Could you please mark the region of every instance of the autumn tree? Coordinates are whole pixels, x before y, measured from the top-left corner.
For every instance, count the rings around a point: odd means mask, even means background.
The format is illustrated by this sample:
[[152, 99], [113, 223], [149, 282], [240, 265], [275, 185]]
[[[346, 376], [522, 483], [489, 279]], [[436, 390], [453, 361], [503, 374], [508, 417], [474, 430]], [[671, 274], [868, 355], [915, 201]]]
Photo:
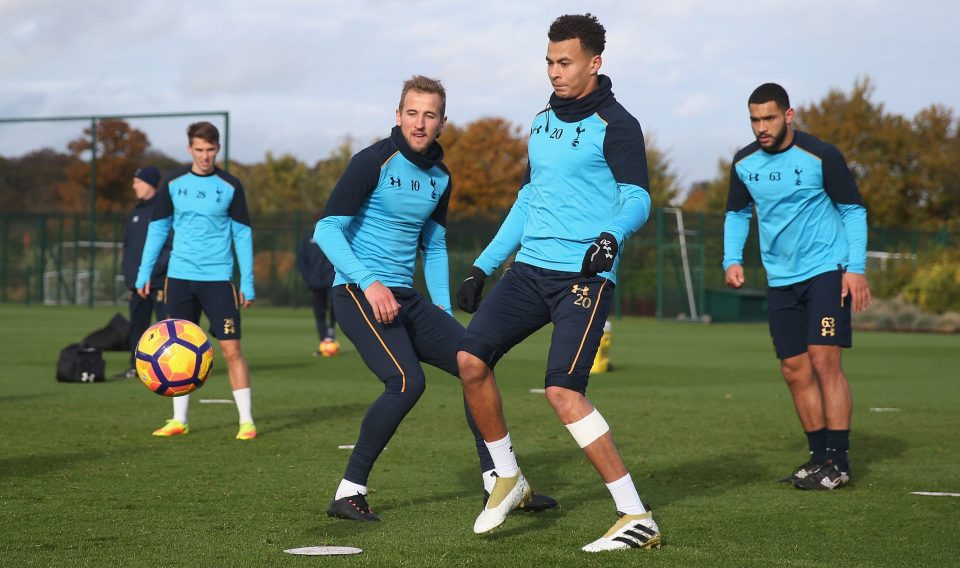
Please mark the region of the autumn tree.
[[647, 188], [651, 198], [651, 208], [657, 208], [670, 206], [680, 193], [679, 181], [667, 153], [656, 145], [655, 137], [647, 134], [645, 141], [649, 182], [650, 187]]
[[723, 214], [726, 210], [726, 201], [729, 188], [730, 159], [718, 159], [716, 177], [710, 180], [694, 183], [686, 196], [682, 206], [683, 210], [689, 212], [702, 212], [710, 214]]
[[950, 108], [940, 105], [932, 105], [918, 112], [912, 122], [916, 157], [914, 166], [908, 179], [918, 198], [918, 206], [925, 210], [926, 214], [936, 223], [956, 228], [960, 227], [960, 119], [955, 119]]
[[29, 153], [17, 158], [0, 158], [0, 211], [19, 212], [56, 212], [57, 196], [56, 185], [67, 181], [66, 172], [69, 166], [78, 159], [71, 156], [46, 148]]
[[124, 120], [99, 120], [96, 124], [95, 148], [91, 138], [91, 128], [86, 128], [82, 137], [75, 139], [68, 144], [69, 153], [75, 160], [67, 167], [67, 180], [56, 184], [61, 209], [67, 212], [84, 212], [89, 210], [89, 198], [91, 171], [90, 150], [96, 150], [96, 197], [95, 210], [101, 212], [118, 212], [130, 209], [136, 197], [131, 190], [131, 181], [135, 170], [145, 164], [145, 155], [150, 143], [145, 133], [128, 125]]
[[511, 206], [523, 181], [526, 171], [526, 137], [522, 135], [521, 128], [501, 118], [481, 118], [461, 128], [453, 124], [447, 124], [440, 140], [445, 150], [445, 163], [452, 172], [454, 192], [451, 197], [449, 212], [451, 219], [477, 218], [498, 219]]

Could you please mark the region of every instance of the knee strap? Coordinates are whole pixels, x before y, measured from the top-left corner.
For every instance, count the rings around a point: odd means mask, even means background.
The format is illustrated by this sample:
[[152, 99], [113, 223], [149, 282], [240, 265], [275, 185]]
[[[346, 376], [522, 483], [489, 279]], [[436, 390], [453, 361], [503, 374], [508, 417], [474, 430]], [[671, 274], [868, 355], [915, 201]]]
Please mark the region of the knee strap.
[[584, 448], [592, 443], [609, 431], [609, 426], [598, 410], [594, 409], [591, 413], [576, 422], [566, 425], [566, 427], [580, 447]]

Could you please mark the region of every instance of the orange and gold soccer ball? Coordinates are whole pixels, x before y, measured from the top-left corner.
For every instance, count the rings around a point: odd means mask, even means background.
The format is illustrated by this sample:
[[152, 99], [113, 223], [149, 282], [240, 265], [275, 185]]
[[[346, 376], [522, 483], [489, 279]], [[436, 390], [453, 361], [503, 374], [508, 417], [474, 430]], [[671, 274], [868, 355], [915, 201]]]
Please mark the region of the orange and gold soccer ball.
[[319, 346], [319, 350], [322, 356], [327, 357], [332, 357], [338, 355], [340, 351], [340, 344], [336, 340], [330, 339], [326, 339], [321, 342]]
[[147, 329], [141, 337], [137, 345], [136, 356], [136, 370], [139, 377], [147, 388], [160, 395], [174, 397], [187, 394], [202, 386], [211, 373], [213, 361], [213, 349], [206, 335], [200, 327], [189, 321], [177, 319], [168, 319], [156, 323]]

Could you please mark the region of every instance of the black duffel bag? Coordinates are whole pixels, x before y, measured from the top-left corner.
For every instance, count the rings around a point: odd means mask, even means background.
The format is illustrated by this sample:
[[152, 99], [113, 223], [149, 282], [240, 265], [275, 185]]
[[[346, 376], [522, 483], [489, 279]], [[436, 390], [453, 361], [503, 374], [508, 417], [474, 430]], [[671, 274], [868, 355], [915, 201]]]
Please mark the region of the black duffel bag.
[[105, 382], [105, 364], [101, 350], [80, 344], [71, 344], [61, 350], [57, 366], [57, 373], [56, 377], [58, 382]]

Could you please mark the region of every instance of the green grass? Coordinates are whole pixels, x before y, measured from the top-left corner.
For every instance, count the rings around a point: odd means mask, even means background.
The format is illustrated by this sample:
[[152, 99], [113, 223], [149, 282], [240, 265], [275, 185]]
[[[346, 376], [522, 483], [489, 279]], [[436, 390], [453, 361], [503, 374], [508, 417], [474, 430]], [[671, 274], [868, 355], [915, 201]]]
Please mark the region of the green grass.
[[[381, 388], [346, 341], [340, 358], [313, 358], [314, 334], [309, 310], [254, 309], [244, 315], [244, 348], [252, 372], [255, 417], [261, 436], [249, 444], [234, 440], [237, 418], [232, 404], [197, 404], [201, 398], [231, 398], [222, 363], [191, 404], [189, 437], [160, 440], [149, 435], [170, 413], [170, 402], [131, 380], [92, 384], [56, 384], [53, 373], [59, 349], [105, 323], [114, 310], [0, 305], [0, 425], [0, 565], [7, 566], [498, 566], [945, 566], [960, 554], [960, 498], [915, 496], [913, 490], [960, 492], [960, 336], [860, 333], [844, 361], [856, 400], [852, 441], [853, 485], [834, 493], [805, 493], [772, 482], [805, 459], [805, 442], [763, 325], [695, 325], [632, 319], [614, 322], [613, 373], [595, 377], [588, 392], [609, 423], [644, 500], [654, 509], [667, 543], [660, 551], [587, 555], [578, 548], [602, 534], [614, 520], [613, 500], [543, 398], [528, 391], [541, 386], [549, 334], [540, 332], [508, 355], [498, 369], [508, 421], [522, 467], [536, 488], [561, 500], [561, 509], [539, 515], [514, 514], [492, 536], [478, 537], [470, 530], [480, 506], [479, 472], [456, 381], [430, 368], [427, 392], [391, 441], [371, 476], [371, 502], [385, 522], [365, 525], [330, 519], [324, 514], [349, 455], [337, 445], [354, 443], [363, 412]], [[330, 559], [288, 556], [282, 549], [324, 544], [362, 547], [362, 555]], [[107, 353], [108, 374], [124, 369], [125, 354]], [[897, 407], [900, 412], [872, 413], [870, 407]]]

